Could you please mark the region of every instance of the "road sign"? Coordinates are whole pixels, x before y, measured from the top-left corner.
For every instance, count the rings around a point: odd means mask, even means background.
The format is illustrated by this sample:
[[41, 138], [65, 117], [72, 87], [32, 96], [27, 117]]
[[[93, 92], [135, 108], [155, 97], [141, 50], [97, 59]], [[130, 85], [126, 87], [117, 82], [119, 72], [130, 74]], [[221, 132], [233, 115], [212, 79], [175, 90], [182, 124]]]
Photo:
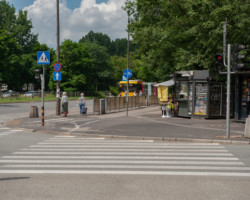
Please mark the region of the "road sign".
[[55, 63], [53, 67], [55, 72], [59, 72], [61, 69], [61, 64], [59, 63]]
[[123, 76], [125, 76], [127, 78], [131, 78], [132, 76], [132, 71], [129, 69], [125, 69], [123, 72]]
[[53, 80], [56, 81], [61, 81], [61, 72], [53, 72]]
[[45, 65], [49, 65], [50, 63], [50, 52], [48, 51], [38, 51], [37, 54], [37, 64]]
[[122, 79], [122, 81], [127, 81], [127, 79], [123, 74]]

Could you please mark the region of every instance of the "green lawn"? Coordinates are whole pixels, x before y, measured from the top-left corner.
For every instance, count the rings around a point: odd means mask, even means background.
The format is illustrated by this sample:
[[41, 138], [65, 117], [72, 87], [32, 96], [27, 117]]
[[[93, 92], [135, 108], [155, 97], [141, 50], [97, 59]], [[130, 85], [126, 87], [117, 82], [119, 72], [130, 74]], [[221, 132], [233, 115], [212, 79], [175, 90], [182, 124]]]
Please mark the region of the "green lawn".
[[[10, 97], [4, 98], [0, 97], [0, 103], [16, 103], [20, 102], [18, 103], [25, 102], [35, 102], [35, 101], [39, 102], [41, 101], [41, 97], [32, 97], [34, 98], [28, 97], [23, 97], [21, 96], [18, 98], [13, 97], [9, 98]], [[46, 95], [45, 99], [43, 100], [48, 101], [55, 101], [57, 97], [53, 96]], [[68, 97], [69, 100], [78, 100], [79, 97]], [[85, 97], [86, 99], [90, 99], [94, 97]]]

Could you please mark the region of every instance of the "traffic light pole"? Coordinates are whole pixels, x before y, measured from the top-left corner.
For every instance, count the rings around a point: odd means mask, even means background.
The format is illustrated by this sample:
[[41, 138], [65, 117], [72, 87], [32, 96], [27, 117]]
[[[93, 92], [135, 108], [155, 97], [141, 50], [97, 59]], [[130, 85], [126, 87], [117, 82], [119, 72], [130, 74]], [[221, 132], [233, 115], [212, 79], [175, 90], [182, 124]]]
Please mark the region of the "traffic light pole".
[[231, 48], [231, 44], [228, 44], [228, 48], [227, 57], [228, 61], [227, 62], [227, 104], [226, 121], [226, 137], [229, 138], [230, 138], [230, 88], [231, 78], [230, 59]]

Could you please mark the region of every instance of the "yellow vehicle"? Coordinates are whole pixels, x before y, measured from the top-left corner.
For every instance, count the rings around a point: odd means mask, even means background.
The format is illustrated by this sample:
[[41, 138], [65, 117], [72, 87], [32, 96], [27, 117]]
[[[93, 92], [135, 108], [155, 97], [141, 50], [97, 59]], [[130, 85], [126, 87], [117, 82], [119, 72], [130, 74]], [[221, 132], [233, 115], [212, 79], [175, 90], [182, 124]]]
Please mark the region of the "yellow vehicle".
[[[143, 81], [139, 80], [129, 80], [128, 89], [129, 87], [129, 96], [133, 96], [134, 91], [138, 92], [137, 93], [138, 96], [141, 90], [142, 94], [143, 92]], [[119, 93], [122, 97], [123, 96], [125, 95], [125, 91], [127, 91], [127, 81], [120, 81], [119, 84]]]

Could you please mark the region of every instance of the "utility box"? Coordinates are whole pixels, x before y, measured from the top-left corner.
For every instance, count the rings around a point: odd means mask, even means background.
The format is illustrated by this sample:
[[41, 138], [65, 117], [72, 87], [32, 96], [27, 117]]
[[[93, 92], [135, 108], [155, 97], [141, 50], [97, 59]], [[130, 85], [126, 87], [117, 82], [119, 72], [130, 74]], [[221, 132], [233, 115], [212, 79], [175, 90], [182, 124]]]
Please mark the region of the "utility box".
[[31, 106], [30, 109], [29, 118], [35, 118], [39, 117], [38, 110], [37, 106]]

